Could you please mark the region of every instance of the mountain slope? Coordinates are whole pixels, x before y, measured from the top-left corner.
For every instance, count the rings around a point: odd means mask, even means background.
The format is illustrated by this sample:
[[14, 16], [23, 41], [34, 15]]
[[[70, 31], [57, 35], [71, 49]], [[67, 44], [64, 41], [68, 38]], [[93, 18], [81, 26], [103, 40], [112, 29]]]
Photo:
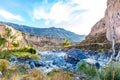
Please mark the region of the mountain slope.
[[1, 21], [0, 23], [2, 24], [6, 24], [13, 27], [14, 28], [22, 32], [27, 32], [28, 33], [37, 35], [42, 36], [52, 37], [59, 38], [65, 38], [69, 40], [71, 40], [69, 41], [73, 43], [74, 42], [79, 42], [83, 40], [85, 36], [86, 35], [79, 35], [69, 31], [65, 30], [61, 28], [57, 28], [53, 27], [49, 28], [36, 28], [22, 25], [15, 24], [13, 23], [3, 22]]

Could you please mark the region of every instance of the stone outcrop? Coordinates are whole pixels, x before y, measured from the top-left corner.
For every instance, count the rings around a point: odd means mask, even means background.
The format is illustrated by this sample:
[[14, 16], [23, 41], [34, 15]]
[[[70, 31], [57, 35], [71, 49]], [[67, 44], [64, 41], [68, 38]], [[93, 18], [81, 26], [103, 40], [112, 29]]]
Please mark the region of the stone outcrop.
[[103, 18], [93, 26], [89, 35], [96, 35], [100, 33], [105, 33], [106, 31], [106, 27], [105, 26], [106, 22], [105, 24], [105, 19]]

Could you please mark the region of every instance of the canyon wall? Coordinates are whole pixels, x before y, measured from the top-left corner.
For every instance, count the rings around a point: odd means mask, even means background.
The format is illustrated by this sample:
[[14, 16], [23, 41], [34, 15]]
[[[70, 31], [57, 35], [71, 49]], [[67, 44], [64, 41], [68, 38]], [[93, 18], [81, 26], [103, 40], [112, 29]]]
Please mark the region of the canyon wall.
[[40, 49], [61, 49], [63, 45], [63, 44], [65, 41], [65, 39], [63, 38], [58, 38], [50, 37], [38, 36], [26, 33], [23, 33], [17, 30], [16, 30], [13, 28], [9, 26], [4, 24], [0, 24], [0, 37], [5, 38], [6, 32], [6, 28], [12, 29], [11, 30], [11, 35], [12, 35], [16, 38], [13, 40], [19, 42], [20, 46], [21, 47], [25, 45], [29, 45], [35, 48]]
[[23, 33], [24, 39], [26, 40], [27, 44], [31, 45], [36, 48], [39, 49], [61, 49], [63, 45], [63, 44], [65, 41], [65, 39], [63, 38], [57, 38], [51, 37], [39, 36], [25, 33]]
[[114, 33], [118, 43], [119, 41], [120, 43], [120, 0], [108, 0], [107, 3], [107, 7], [105, 15], [105, 21], [107, 30], [106, 33], [107, 31], [106, 35], [108, 40], [111, 41], [112, 41], [113, 37], [113, 35]]
[[[89, 43], [90, 42], [91, 44], [91, 41], [89, 41], [91, 36], [95, 39], [100, 37], [103, 36], [103, 33], [105, 37], [106, 35], [106, 39], [109, 41], [112, 41], [113, 39], [113, 37], [115, 37], [117, 42], [119, 43], [120, 41], [120, 0], [107, 0], [106, 6], [107, 4], [107, 9], [106, 9], [104, 17], [93, 26], [90, 33], [83, 42], [88, 42]], [[93, 43], [95, 42], [93, 41], [92, 41]]]

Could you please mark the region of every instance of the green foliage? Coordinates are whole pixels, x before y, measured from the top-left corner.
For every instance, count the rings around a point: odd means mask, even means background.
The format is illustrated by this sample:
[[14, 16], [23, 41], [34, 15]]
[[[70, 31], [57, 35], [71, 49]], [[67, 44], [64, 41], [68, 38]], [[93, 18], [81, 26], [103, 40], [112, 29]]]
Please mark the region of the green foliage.
[[8, 61], [4, 59], [0, 59], [0, 71], [2, 71], [2, 72], [6, 70], [8, 67]]
[[11, 57], [12, 53], [11, 51], [3, 51], [1, 52], [0, 53], [0, 59], [9, 59]]
[[12, 42], [12, 45], [15, 47], [19, 47], [19, 43], [17, 42]]
[[67, 38], [63, 44], [64, 48], [65, 47], [71, 46], [71, 44], [69, 40]]
[[117, 62], [113, 62], [107, 65], [106, 67], [99, 70], [98, 70], [93, 67], [89, 65], [84, 62], [82, 62], [78, 67], [78, 71], [83, 72], [87, 75], [86, 80], [120, 80], [120, 64]]
[[120, 64], [117, 62], [113, 62], [111, 63], [106, 67], [100, 71], [98, 71], [98, 75], [99, 74], [97, 78], [95, 79], [102, 80], [120, 80]]
[[25, 59], [32, 59], [39, 60], [40, 59], [38, 55], [36, 54], [31, 54], [28, 52], [17, 52], [19, 51], [15, 52], [11, 55], [16, 56], [22, 59], [23, 59], [27, 60]]
[[29, 46], [25, 46], [20, 50], [28, 52], [32, 54], [36, 54], [36, 52], [37, 52], [35, 48]]
[[14, 41], [16, 37], [13, 35], [12, 34], [12, 30], [11, 29], [7, 27], [5, 30], [5, 33], [4, 38], [10, 43]]
[[32, 59], [39, 60], [39, 58], [40, 60], [39, 55], [35, 54], [31, 54], [31, 53], [19, 50], [13, 50], [15, 51], [9, 50], [8, 51], [4, 51], [0, 52], [0, 59], [10, 59], [11, 56], [16, 56], [22, 59]]
[[78, 67], [77, 71], [79, 72], [83, 72], [87, 75], [87, 79], [91, 79], [91, 78], [96, 76], [96, 70], [94, 66], [93, 68], [93, 66], [88, 64], [83, 61], [83, 63], [82, 61]]
[[0, 46], [4, 45], [6, 40], [4, 39], [6, 38], [1, 38], [0, 36]]

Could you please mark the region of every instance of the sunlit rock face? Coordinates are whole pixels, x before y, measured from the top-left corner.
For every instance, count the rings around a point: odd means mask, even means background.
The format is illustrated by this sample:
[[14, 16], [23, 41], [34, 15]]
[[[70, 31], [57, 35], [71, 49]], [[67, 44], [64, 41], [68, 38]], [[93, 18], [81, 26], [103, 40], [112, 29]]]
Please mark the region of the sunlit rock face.
[[[90, 33], [87, 37], [92, 36], [94, 36], [101, 33], [105, 33], [107, 35], [105, 35], [108, 41], [112, 41], [113, 39], [113, 37], [114, 33], [117, 41], [118, 42], [120, 42], [120, 0], [108, 0], [106, 4], [107, 6], [107, 8], [105, 12], [105, 16], [93, 26]], [[113, 28], [114, 26], [114, 30]]]
[[3, 37], [3, 39], [6, 34], [6, 28], [9, 28], [11, 31], [11, 35], [15, 37], [14, 41], [15, 41], [19, 42], [20, 46], [22, 46], [24, 42], [24, 40], [21, 32], [17, 30], [16, 30], [10, 26], [4, 24], [0, 24], [0, 37]]
[[89, 35], [95, 35], [100, 33], [104, 33], [106, 31], [105, 20], [104, 18], [102, 19], [93, 26]]
[[[107, 31], [106, 35], [108, 40], [111, 41], [112, 41], [114, 32], [115, 31], [116, 38], [119, 43], [120, 41], [120, 0], [108, 0], [107, 3], [107, 7], [105, 15], [105, 21], [107, 29]], [[114, 26], [114, 30], [113, 32], [113, 28]]]
[[34, 35], [23, 33], [24, 39], [26, 40], [27, 44], [31, 45], [37, 49], [43, 49], [41, 48], [48, 49], [58, 49], [62, 48], [63, 44], [65, 41], [65, 39], [63, 38], [58, 38], [50, 37], [40, 36]]

